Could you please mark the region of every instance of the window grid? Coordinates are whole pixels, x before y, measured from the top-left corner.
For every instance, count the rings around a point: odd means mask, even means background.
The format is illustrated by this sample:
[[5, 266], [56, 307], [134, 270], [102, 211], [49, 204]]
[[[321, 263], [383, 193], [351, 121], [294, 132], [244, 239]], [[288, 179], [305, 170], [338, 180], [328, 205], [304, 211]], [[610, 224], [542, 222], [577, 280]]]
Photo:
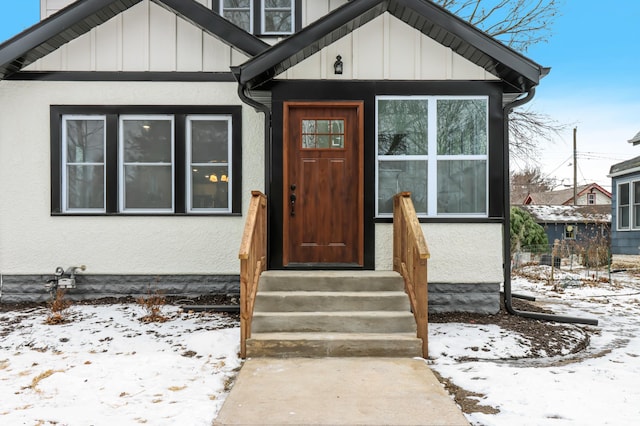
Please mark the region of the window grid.
[[[400, 101], [407, 100], [424, 100], [428, 101], [427, 116], [427, 155], [381, 155], [378, 151], [376, 165], [376, 217], [392, 217], [392, 212], [381, 212], [380, 199], [380, 165], [388, 161], [411, 162], [415, 161], [426, 162], [427, 177], [425, 185], [427, 190], [425, 211], [421, 212], [419, 208], [420, 203], [416, 203], [415, 196], [422, 193], [422, 191], [412, 191], [412, 196], [419, 217], [487, 217], [488, 213], [489, 194], [488, 187], [488, 98], [484, 96], [376, 96], [376, 126], [375, 130], [377, 151], [379, 147], [379, 105], [381, 100], [396, 100]], [[437, 102], [441, 100], [479, 100], [484, 102], [486, 143], [483, 154], [471, 155], [446, 155], [438, 153], [438, 127]], [[484, 212], [458, 213], [447, 213], [440, 211], [438, 193], [439, 184], [438, 171], [438, 165], [446, 161], [475, 161], [484, 163], [484, 171], [483, 176], [485, 184], [484, 193], [480, 201], [484, 204]], [[398, 186], [397, 190], [406, 190]], [[478, 183], [474, 181], [474, 185]]]
[[[208, 214], [215, 215], [240, 214], [242, 206], [241, 198], [242, 148], [242, 108], [238, 106], [51, 106], [51, 214], [110, 215], [127, 215]], [[156, 158], [140, 156], [126, 158], [127, 166], [138, 166], [143, 160], [147, 176], [161, 176], [159, 187], [167, 189], [165, 197], [158, 197], [166, 202], [161, 205], [140, 203], [136, 201], [138, 194], [154, 193], [155, 187], [148, 191], [144, 185], [138, 185], [134, 203], [127, 206], [136, 208], [123, 208], [125, 202], [123, 198], [124, 153], [122, 147], [122, 119], [133, 117], [151, 118], [171, 117], [164, 122], [163, 143], [162, 158]], [[220, 208], [188, 209], [192, 188], [188, 186], [189, 158], [187, 154], [187, 126], [190, 119], [196, 120], [202, 117], [217, 119], [214, 131], [216, 140], [224, 139], [224, 147], [219, 149], [213, 161], [221, 172], [218, 176], [229, 184]], [[74, 142], [67, 142], [67, 121], [86, 119], [94, 121], [87, 126], [91, 133], [90, 151], [79, 154], [77, 140], [82, 140], [74, 135]], [[69, 205], [69, 168], [80, 162], [84, 166], [89, 162], [97, 164], [101, 169], [87, 174], [74, 173], [84, 178], [80, 180], [81, 197], [75, 192]], [[72, 123], [71, 132], [76, 132], [84, 123]], [[90, 206], [90, 209], [70, 208], [66, 206]], [[200, 129], [200, 135], [207, 133], [207, 125], [204, 131]], [[97, 128], [102, 132], [102, 136], [96, 136]], [[166, 171], [158, 172], [160, 167], [167, 167]], [[146, 123], [137, 123], [138, 130]], [[206, 141], [207, 137], [200, 136], [201, 141]], [[169, 138], [171, 147], [167, 147]], [[200, 154], [203, 148], [199, 146]]]
[[[105, 171], [106, 149], [106, 117], [103, 115], [65, 115], [62, 119], [62, 169], [61, 167], [63, 185], [62, 190], [62, 209], [64, 212], [85, 213], [103, 213], [106, 209], [106, 186]], [[69, 142], [70, 138], [69, 129], [69, 123], [75, 121], [82, 121], [86, 122], [93, 121], [102, 121], [102, 161], [69, 161]], [[74, 207], [70, 206], [71, 199], [70, 190], [70, 176], [69, 169], [79, 167], [102, 167], [102, 207], [98, 208], [84, 207]]]
[[[186, 159], [187, 163], [186, 167], [187, 197], [187, 212], [192, 213], [230, 212], [232, 204], [233, 184], [233, 173], [232, 164], [229, 160], [233, 158], [232, 129], [232, 120], [231, 116], [206, 116], [191, 116], [187, 118], [187, 152]], [[193, 123], [199, 121], [225, 122], [227, 131], [227, 139], [225, 142], [227, 146], [227, 161], [207, 162], [201, 162], [193, 161]], [[222, 186], [226, 186], [226, 207], [204, 207], [195, 201], [196, 196], [196, 191], [194, 187], [194, 176], [197, 172], [201, 172], [202, 178], [208, 180], [206, 181], [218, 191]]]
[[[175, 132], [174, 115], [121, 115], [119, 121], [119, 159], [120, 165], [119, 170], [120, 200], [120, 211], [127, 213], [143, 213], [147, 212], [160, 213], [173, 213], [175, 210], [175, 181], [174, 176], [175, 172], [174, 168], [175, 160], [174, 154], [175, 150], [175, 140], [174, 136]], [[155, 122], [170, 121], [170, 156], [169, 161], [134, 161], [128, 160], [127, 155], [131, 155], [126, 146], [125, 133], [125, 123], [138, 121], [147, 123], [157, 121]], [[132, 176], [143, 175], [142, 170], [150, 171], [151, 169], [164, 168], [170, 167], [170, 207], [127, 207], [128, 191], [133, 194], [133, 181], [129, 186], [128, 178]], [[148, 194], [149, 198], [154, 195], [167, 196], [161, 193], [166, 190], [157, 179], [157, 176], [149, 176], [149, 183], [152, 184]], [[147, 154], [143, 148], [139, 148], [138, 156]], [[143, 131], [149, 130], [148, 125], [143, 125]], [[135, 174], [133, 171], [138, 168]]]
[[619, 183], [617, 189], [617, 230], [628, 230], [629, 228], [630, 220], [629, 216], [630, 212], [630, 207], [629, 202], [630, 198], [630, 185], [629, 181], [624, 183]]

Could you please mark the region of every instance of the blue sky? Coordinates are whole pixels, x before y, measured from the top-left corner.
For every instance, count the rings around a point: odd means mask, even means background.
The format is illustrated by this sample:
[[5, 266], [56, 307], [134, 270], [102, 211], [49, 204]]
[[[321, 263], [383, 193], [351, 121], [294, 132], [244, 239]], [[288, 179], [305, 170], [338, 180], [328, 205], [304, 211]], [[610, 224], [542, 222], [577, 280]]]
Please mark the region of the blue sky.
[[[552, 143], [541, 142], [539, 162], [544, 173], [568, 185], [573, 175], [572, 161], [573, 127], [577, 127], [578, 155], [578, 183], [597, 182], [609, 189], [611, 180], [605, 176], [612, 164], [640, 155], [640, 146], [634, 148], [626, 141], [640, 131], [640, 81], [638, 77], [640, 66], [640, 37], [637, 28], [640, 17], [640, 1], [634, 0], [607, 3], [600, 0], [560, 0], [560, 14], [552, 28], [550, 41], [532, 47], [525, 55], [542, 65], [551, 67], [552, 71], [540, 84], [535, 98], [530, 104], [533, 109], [547, 114], [557, 121], [570, 125]], [[5, 40], [39, 21], [39, 0], [3, 0], [5, 13], [0, 14], [0, 40]]]

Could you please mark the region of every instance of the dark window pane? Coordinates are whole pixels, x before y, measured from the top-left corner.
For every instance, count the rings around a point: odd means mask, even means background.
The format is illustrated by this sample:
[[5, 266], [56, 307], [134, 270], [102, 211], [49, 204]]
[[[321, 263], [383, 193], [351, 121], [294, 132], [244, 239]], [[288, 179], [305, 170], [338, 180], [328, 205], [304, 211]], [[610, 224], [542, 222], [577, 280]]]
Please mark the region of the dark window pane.
[[265, 19], [264, 26], [264, 32], [285, 33], [292, 33], [292, 26], [291, 11], [265, 11], [264, 18]]
[[100, 165], [80, 166], [75, 165], [71, 166], [67, 166], [67, 209], [104, 209], [104, 167]]
[[437, 100], [437, 114], [438, 130], [437, 142], [439, 155], [482, 155], [487, 153], [487, 100], [450, 100]]
[[122, 120], [123, 129], [124, 161], [128, 163], [135, 162], [165, 162], [170, 163], [172, 160], [171, 144], [172, 140], [172, 124], [170, 120]]
[[487, 174], [486, 161], [482, 160], [443, 160], [438, 162], [438, 169], [437, 173], [438, 185], [438, 213], [464, 213], [468, 214], [477, 213], [486, 213], [487, 193], [486, 183], [487, 179]]
[[199, 209], [206, 209], [217, 208], [228, 209], [229, 205], [228, 197], [229, 177], [228, 168], [223, 166], [201, 166], [192, 168], [191, 175], [192, 201], [192, 208], [196, 210]]
[[378, 101], [378, 155], [427, 155], [428, 107], [427, 100], [417, 100], [386, 99]]
[[104, 140], [105, 136], [103, 120], [88, 120], [81, 119], [77, 120], [66, 120], [67, 163], [100, 163], [104, 161]]
[[400, 192], [408, 191], [412, 193], [412, 199], [415, 209], [418, 214], [427, 214], [427, 161], [380, 161], [378, 169], [379, 180], [378, 181], [378, 211], [380, 214], [393, 213], [393, 199], [394, 195]]
[[619, 206], [618, 211], [618, 226], [621, 228], [628, 228], [629, 226], [629, 207], [628, 205], [626, 206]]
[[628, 205], [630, 200], [629, 193], [629, 183], [625, 183], [618, 186], [618, 204], [621, 205]]
[[172, 191], [172, 170], [171, 166], [146, 166], [130, 165], [125, 167], [125, 209], [171, 209], [173, 196]]
[[227, 120], [191, 120], [192, 163], [227, 163], [229, 154], [228, 143], [229, 139], [228, 124]]

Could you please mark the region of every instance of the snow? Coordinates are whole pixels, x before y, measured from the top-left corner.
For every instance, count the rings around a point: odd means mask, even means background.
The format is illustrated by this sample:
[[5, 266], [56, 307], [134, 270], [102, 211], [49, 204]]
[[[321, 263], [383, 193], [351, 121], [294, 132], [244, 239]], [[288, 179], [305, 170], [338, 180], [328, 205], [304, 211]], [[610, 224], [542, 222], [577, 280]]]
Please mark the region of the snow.
[[[0, 424], [79, 425], [145, 424], [160, 425], [210, 425], [220, 409], [241, 362], [238, 357], [239, 331], [237, 321], [221, 314], [186, 313], [173, 306], [164, 306], [169, 321], [162, 323], [144, 323], [139, 320], [146, 313], [136, 304], [75, 305], [70, 308], [71, 321], [61, 325], [44, 325], [48, 311], [44, 308], [0, 313]], [[565, 352], [561, 356], [533, 357], [530, 343], [526, 337], [495, 325], [451, 323], [430, 323], [429, 365], [442, 376], [465, 390], [476, 393], [480, 405], [497, 408], [497, 414], [471, 413], [465, 415], [473, 425], [634, 425], [640, 422], [640, 277], [625, 272], [614, 274], [612, 284], [596, 280], [575, 282], [588, 275], [573, 271], [572, 281], [562, 280], [567, 273], [555, 270], [557, 283], [572, 283], [567, 287], [549, 285], [545, 267], [538, 266], [528, 271], [527, 278], [514, 277], [512, 292], [536, 296], [537, 304], [562, 315], [599, 319], [599, 326], [571, 325], [569, 338], [591, 336], [587, 349], [576, 354]]]
[[3, 336], [0, 346], [0, 424], [77, 425], [147, 424], [160, 425], [210, 425], [226, 396], [227, 381], [232, 380], [240, 364], [237, 354], [239, 347], [239, 329], [236, 321], [222, 315], [180, 313], [177, 307], [165, 306], [164, 313], [171, 319], [163, 323], [144, 323], [139, 320], [146, 312], [137, 304], [113, 305], [80, 305], [70, 307], [70, 323], [48, 326], [44, 322], [49, 312], [46, 308], [0, 314], [0, 332]]
[[[526, 340], [496, 327], [453, 323], [443, 324], [430, 324], [430, 343], [431, 367], [460, 387], [482, 395], [480, 403], [501, 410], [496, 414], [471, 413], [466, 416], [473, 425], [635, 425], [640, 423], [640, 313], [640, 278], [627, 274], [614, 274], [612, 283], [585, 281], [582, 285], [564, 288], [552, 285], [543, 279], [537, 282], [529, 278], [514, 278], [512, 285], [514, 293], [535, 296], [539, 305], [551, 309], [556, 314], [584, 318], [596, 318], [599, 322], [598, 326], [574, 325], [576, 332], [588, 332], [590, 339], [589, 347], [583, 352], [558, 357], [534, 358], [521, 358], [527, 351]], [[469, 349], [477, 347], [488, 349], [485, 356]], [[560, 283], [565, 273], [556, 271], [556, 278]], [[572, 273], [574, 279], [581, 275]]]

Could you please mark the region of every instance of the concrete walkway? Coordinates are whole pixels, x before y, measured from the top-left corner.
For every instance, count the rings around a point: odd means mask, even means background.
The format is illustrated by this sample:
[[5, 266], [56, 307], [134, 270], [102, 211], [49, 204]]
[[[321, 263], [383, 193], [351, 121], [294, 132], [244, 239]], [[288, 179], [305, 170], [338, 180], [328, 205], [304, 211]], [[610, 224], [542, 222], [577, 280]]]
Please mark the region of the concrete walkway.
[[245, 362], [232, 389], [213, 425], [455, 425], [469, 425], [462, 413], [423, 360], [399, 358], [253, 358]]

